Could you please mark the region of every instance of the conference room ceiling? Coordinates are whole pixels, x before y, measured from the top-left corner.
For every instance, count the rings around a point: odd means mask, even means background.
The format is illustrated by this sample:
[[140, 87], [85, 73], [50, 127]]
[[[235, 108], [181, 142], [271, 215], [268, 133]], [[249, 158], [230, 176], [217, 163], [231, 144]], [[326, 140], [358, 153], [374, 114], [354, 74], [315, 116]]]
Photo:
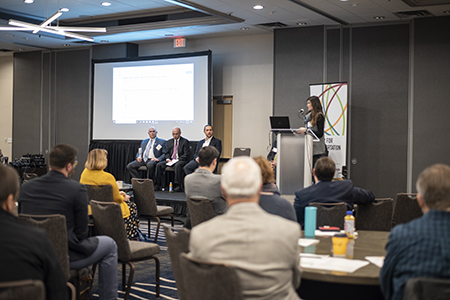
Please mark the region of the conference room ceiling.
[[[450, 0], [272, 0], [103, 0], [110, 2], [111, 6], [102, 6], [102, 0], [36, 0], [29, 5], [22, 0], [0, 0], [0, 27], [15, 27], [7, 24], [10, 19], [22, 21], [38, 25], [62, 8], [69, 8], [52, 25], [76, 27], [106, 27], [107, 33], [77, 32], [94, 38], [94, 42], [88, 42], [40, 31], [36, 35], [30, 31], [4, 30], [0, 31], [0, 55], [8, 55], [12, 52], [81, 47], [86, 45], [120, 43], [126, 42], [141, 43], [151, 40], [164, 40], [185, 37], [188, 43], [190, 38], [199, 38], [241, 35], [250, 35], [266, 33], [272, 31], [276, 28], [305, 26], [332, 25], [356, 26], [371, 23], [390, 23], [425, 16], [443, 16], [450, 15]], [[263, 9], [258, 10], [252, 9], [255, 4], [263, 5]]]

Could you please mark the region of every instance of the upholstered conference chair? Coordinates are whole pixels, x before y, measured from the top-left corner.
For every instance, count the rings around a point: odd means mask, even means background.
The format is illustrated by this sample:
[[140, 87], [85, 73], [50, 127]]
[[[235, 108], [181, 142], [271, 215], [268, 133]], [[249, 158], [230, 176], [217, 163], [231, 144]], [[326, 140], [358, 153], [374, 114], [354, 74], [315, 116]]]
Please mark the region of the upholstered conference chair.
[[416, 278], [410, 278], [407, 282], [404, 289], [404, 293], [403, 300], [446, 300], [450, 299], [450, 279], [431, 278], [420, 277]]
[[[107, 235], [114, 239], [118, 248], [118, 258], [120, 263], [122, 263], [122, 287], [125, 292], [125, 299], [128, 300], [134, 275], [134, 266], [132, 262], [141, 261], [151, 259], [155, 260], [156, 272], [155, 276], [156, 280], [156, 297], [159, 297], [160, 293], [160, 266], [159, 259], [154, 255], [159, 253], [160, 249], [157, 244], [128, 240], [125, 228], [123, 224], [122, 213], [118, 203], [102, 202], [92, 200], [90, 201], [96, 232], [100, 235]], [[128, 281], [126, 284], [126, 264], [130, 267]]]
[[399, 224], [406, 223], [412, 220], [420, 217], [423, 215], [422, 211], [417, 202], [417, 194], [403, 193], [398, 193], [394, 201], [394, 205], [392, 223], [392, 228]]
[[390, 231], [392, 225], [393, 203], [393, 198], [380, 198], [375, 200], [375, 202], [363, 205], [358, 205], [356, 209], [356, 215], [355, 226], [357, 230], [382, 231]]
[[87, 188], [89, 200], [93, 200], [105, 202], [113, 202], [113, 194], [111, 185], [85, 185], [86, 189]]
[[334, 226], [339, 228], [344, 229], [344, 218], [346, 214], [347, 208], [347, 204], [343, 202], [337, 203], [319, 203], [313, 202], [308, 205], [311, 206], [317, 207], [317, 220], [316, 224], [317, 228], [321, 226]]
[[45, 293], [45, 286], [43, 282], [39, 280], [30, 280], [13, 281], [5, 282], [0, 282], [0, 300], [21, 300], [25, 299], [42, 300], [46, 300]]
[[181, 253], [189, 253], [189, 245], [190, 231], [184, 228], [179, 230], [176, 235], [173, 230], [175, 228], [163, 225], [167, 244], [173, 271], [174, 277], [176, 284], [178, 296], [180, 300], [186, 300], [186, 293], [185, 291], [187, 287], [184, 286], [183, 278], [180, 264], [179, 259]]
[[227, 300], [231, 299], [236, 300], [243, 300], [242, 290], [240, 284], [240, 280], [235, 269], [225, 264], [209, 262], [197, 259], [187, 255], [186, 253], [180, 253], [180, 264], [183, 276], [183, 281], [186, 288], [186, 296], [184, 300], [195, 300], [199, 299], [206, 300]]
[[158, 221], [154, 241], [156, 244], [157, 240], [161, 222], [159, 217], [167, 216], [171, 216], [171, 223], [174, 227], [174, 219], [173, 215], [174, 209], [169, 206], [157, 206], [153, 182], [151, 179], [140, 179], [132, 178], [132, 183], [134, 198], [134, 202], [135, 202], [140, 216], [148, 220], [148, 226], [149, 238], [150, 236], [151, 223], [149, 219], [154, 218]]
[[233, 157], [242, 156], [250, 156], [251, 150], [251, 148], [234, 148]]
[[211, 202], [208, 198], [199, 196], [193, 196], [186, 199], [192, 226], [193, 227], [212, 218], [216, 216], [216, 214], [214, 210]]

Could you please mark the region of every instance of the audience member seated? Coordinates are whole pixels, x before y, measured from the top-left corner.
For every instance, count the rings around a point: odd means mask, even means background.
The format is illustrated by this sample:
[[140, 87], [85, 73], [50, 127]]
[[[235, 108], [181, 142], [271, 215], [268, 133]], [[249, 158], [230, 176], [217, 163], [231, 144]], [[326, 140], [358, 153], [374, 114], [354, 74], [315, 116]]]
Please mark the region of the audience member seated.
[[45, 284], [46, 292], [46, 299], [52, 300], [69, 299], [69, 294], [65, 280], [65, 276], [59, 263], [55, 252], [44, 231], [19, 222], [16, 217], [12, 215], [15, 208], [15, 202], [19, 193], [19, 181], [18, 173], [11, 167], [0, 164], [0, 244], [2, 249], [0, 257], [0, 282], [14, 281], [30, 279], [40, 280]]
[[277, 140], [276, 138], [273, 142], [270, 152], [267, 155], [267, 159], [269, 162], [271, 167], [274, 171], [274, 176], [275, 176], [277, 161]]
[[140, 238], [139, 225], [139, 219], [136, 204], [130, 200], [130, 196], [119, 190], [116, 180], [113, 175], [104, 171], [107, 165], [107, 151], [103, 149], [94, 149], [89, 152], [87, 160], [85, 164], [85, 168], [81, 174], [80, 183], [88, 185], [111, 185], [113, 193], [113, 200], [120, 205], [127, 234], [129, 239], [139, 238], [142, 240], [146, 240], [142, 234]]
[[396, 300], [403, 300], [403, 293], [406, 282], [412, 277], [450, 278], [450, 222], [450, 166], [438, 164], [425, 169], [419, 176], [416, 185], [417, 193], [417, 201], [423, 212], [423, 216], [408, 223], [395, 226], [391, 231], [386, 248], [387, 253], [380, 274], [380, 286], [385, 299]]
[[263, 185], [260, 195], [259, 204], [265, 211], [272, 214], [277, 215], [292, 221], [296, 222], [297, 220], [295, 211], [291, 203], [287, 200], [281, 197], [280, 198], [280, 193], [275, 183], [274, 172], [269, 163], [263, 156], [259, 156], [254, 159], [261, 169]]
[[140, 151], [137, 152], [135, 161], [129, 163], [126, 167], [130, 174], [132, 178], [140, 178], [138, 170], [141, 166], [147, 166], [147, 178], [154, 180], [156, 171], [156, 167], [157, 163], [164, 160], [167, 149], [166, 141], [157, 137], [157, 132], [156, 128], [152, 126], [148, 131], [149, 138], [142, 140], [140, 147]]
[[[185, 189], [186, 197], [201, 196], [208, 198], [211, 202], [214, 210], [217, 215], [220, 215], [225, 213], [227, 209], [227, 205], [225, 200], [223, 197], [220, 185], [221, 175], [213, 174], [214, 171], [218, 162], [219, 152], [214, 146], [207, 146], [200, 149], [198, 153], [199, 167], [192, 174], [185, 176]], [[184, 227], [191, 229], [191, 224], [189, 214]]]
[[235, 268], [239, 277], [245, 299], [299, 299], [296, 290], [300, 282], [299, 255], [298, 239], [301, 235], [300, 227], [295, 223], [265, 212], [258, 204], [260, 191], [262, 183], [260, 169], [253, 159], [249, 157], [238, 157], [230, 160], [222, 169], [221, 187], [229, 208], [227, 213], [195, 226], [191, 232], [189, 247], [191, 256], [200, 259], [212, 262], [225, 263]]
[[297, 220], [303, 228], [304, 224], [304, 208], [313, 202], [324, 203], [334, 203], [343, 202], [347, 203], [348, 209], [353, 210], [353, 204], [367, 204], [374, 201], [375, 197], [371, 191], [365, 190], [354, 186], [352, 180], [340, 180], [332, 181], [336, 169], [334, 161], [328, 157], [322, 157], [317, 160], [313, 170], [313, 175], [316, 183], [311, 186], [299, 190], [295, 192], [295, 197], [294, 206], [297, 216]]
[[[219, 159], [221, 154], [222, 148], [222, 144], [221, 140], [214, 137], [213, 134], [213, 127], [209, 124], [204, 126], [204, 129], [205, 139], [200, 140], [197, 145], [194, 156], [194, 159], [189, 162], [184, 168], [184, 171], [186, 175], [188, 175], [194, 172], [199, 166], [198, 151], [203, 147], [209, 146], [213, 146], [217, 149], [219, 153], [218, 158]], [[218, 162], [216, 165], [216, 169], [213, 170], [213, 173], [217, 168]]]
[[157, 165], [155, 177], [156, 184], [155, 185], [155, 190], [160, 192], [161, 188], [162, 177], [166, 168], [167, 164], [172, 165], [174, 169], [174, 173], [173, 192], [182, 192], [181, 183], [183, 179], [183, 168], [187, 163], [190, 156], [190, 152], [189, 141], [181, 136], [181, 129], [178, 127], [174, 127], [172, 131], [173, 138], [167, 141], [167, 151], [165, 157], [165, 161], [160, 161]]
[[21, 188], [18, 200], [20, 213], [38, 215], [61, 214], [66, 217], [70, 269], [80, 269], [97, 263], [99, 267], [99, 289], [100, 299], [117, 299], [117, 246], [112, 238], [105, 236], [88, 237], [88, 194], [85, 186], [71, 178], [77, 163], [76, 159], [77, 151], [74, 147], [64, 144], [59, 144], [52, 149], [49, 155], [49, 165], [50, 171], [45, 175], [24, 183]]

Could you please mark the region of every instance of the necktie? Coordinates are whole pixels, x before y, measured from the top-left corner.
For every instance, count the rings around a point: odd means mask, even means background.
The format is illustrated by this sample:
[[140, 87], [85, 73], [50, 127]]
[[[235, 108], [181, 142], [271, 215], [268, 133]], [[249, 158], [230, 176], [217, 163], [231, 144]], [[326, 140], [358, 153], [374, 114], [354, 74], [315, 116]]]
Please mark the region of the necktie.
[[155, 140], [152, 140], [151, 143], [149, 157], [151, 159], [155, 158], [154, 153], [154, 148]]
[[176, 159], [177, 150], [178, 146], [178, 142], [179, 141], [175, 140], [175, 144], [173, 153], [172, 158], [172, 160]]
[[147, 146], [144, 153], [143, 158], [144, 162], [146, 162], [147, 161], [149, 156], [148, 157], [150, 149], [152, 148], [153, 140], [151, 140], [147, 145]]

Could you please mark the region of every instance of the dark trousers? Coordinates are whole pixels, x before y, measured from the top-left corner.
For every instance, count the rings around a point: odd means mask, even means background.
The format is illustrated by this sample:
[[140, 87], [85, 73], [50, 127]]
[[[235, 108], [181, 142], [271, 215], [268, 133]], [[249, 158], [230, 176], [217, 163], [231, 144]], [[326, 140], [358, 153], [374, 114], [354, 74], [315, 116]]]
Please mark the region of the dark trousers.
[[146, 162], [143, 161], [139, 162], [136, 160], [134, 161], [129, 163], [126, 167], [129, 172], [131, 176], [131, 178], [140, 178], [138, 169], [142, 166], [146, 166], [147, 168], [147, 178], [154, 180], [155, 176], [156, 167], [158, 162], [153, 161], [149, 160]]
[[184, 171], [186, 175], [188, 175], [194, 172], [199, 166], [199, 165], [196, 160], [191, 160], [189, 163], [184, 166]]
[[[171, 166], [174, 168], [174, 185], [178, 186], [182, 186], [181, 185], [183, 178], [183, 168], [187, 163], [187, 161], [178, 161], [175, 165]], [[160, 185], [161, 187], [162, 181], [162, 177], [165, 171], [166, 167], [166, 163], [164, 160], [163, 162], [159, 162], [156, 167], [155, 180], [156, 184]]]

